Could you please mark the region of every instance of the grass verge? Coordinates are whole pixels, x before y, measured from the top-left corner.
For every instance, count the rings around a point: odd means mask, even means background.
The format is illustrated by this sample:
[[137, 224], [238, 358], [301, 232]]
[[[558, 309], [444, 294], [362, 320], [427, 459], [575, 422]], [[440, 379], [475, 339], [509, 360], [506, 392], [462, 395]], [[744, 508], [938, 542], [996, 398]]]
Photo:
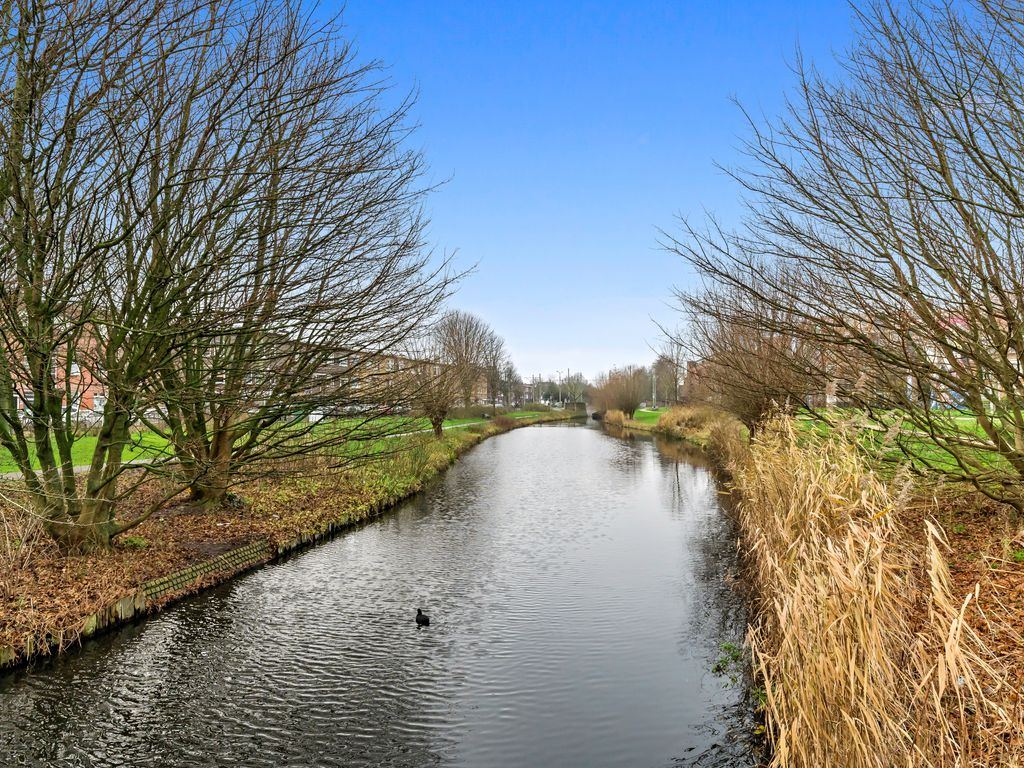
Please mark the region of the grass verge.
[[[124, 460], [128, 462], [169, 456], [172, 452], [168, 442], [151, 431], [135, 432], [125, 449]], [[400, 434], [408, 432], [426, 431], [430, 429], [430, 421], [422, 417], [388, 416], [376, 418], [373, 423], [373, 434]], [[91, 462], [97, 439], [96, 435], [84, 434], [77, 439], [72, 448], [72, 462], [77, 467], [86, 466]], [[491, 419], [491, 415], [449, 418], [442, 424], [446, 430], [456, 429], [486, 422]], [[18, 467], [10, 453], [0, 446], [0, 474], [17, 473]], [[322, 422], [326, 428], [333, 424], [340, 428], [353, 431], [355, 437], [359, 437], [361, 421], [355, 417], [333, 422]], [[547, 412], [528, 410], [507, 412], [501, 411], [501, 415], [517, 419], [530, 419], [542, 416]], [[39, 469], [34, 447], [30, 444], [30, 457], [33, 468]]]

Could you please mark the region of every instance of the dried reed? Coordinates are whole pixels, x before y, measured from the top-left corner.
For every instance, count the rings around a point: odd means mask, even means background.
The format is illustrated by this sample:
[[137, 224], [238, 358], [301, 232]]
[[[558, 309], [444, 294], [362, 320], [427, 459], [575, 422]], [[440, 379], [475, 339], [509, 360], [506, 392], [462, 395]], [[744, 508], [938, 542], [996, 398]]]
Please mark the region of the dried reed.
[[610, 409], [605, 412], [603, 419], [605, 424], [613, 426], [624, 426], [626, 419], [625, 414], [620, 410]]
[[944, 552], [947, 546], [939, 527], [927, 521], [923, 539], [908, 535], [899, 514], [914, 502], [908, 480], [883, 481], [866, 466], [852, 439], [840, 433], [825, 438], [797, 436], [792, 420], [778, 417], [766, 425], [749, 451], [732, 453], [731, 469], [740, 497], [740, 522], [758, 599], [750, 637], [755, 675], [764, 687], [766, 716], [775, 768], [930, 766], [1018, 766], [1024, 764], [1024, 724], [1019, 691], [1011, 691], [1002, 668], [966, 618], [978, 590], [961, 598], [953, 594]]

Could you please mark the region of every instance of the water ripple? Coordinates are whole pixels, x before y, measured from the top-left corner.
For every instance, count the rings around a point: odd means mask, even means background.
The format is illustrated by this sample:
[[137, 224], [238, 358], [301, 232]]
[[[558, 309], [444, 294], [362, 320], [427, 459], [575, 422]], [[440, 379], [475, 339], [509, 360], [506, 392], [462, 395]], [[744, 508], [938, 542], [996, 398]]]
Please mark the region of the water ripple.
[[[646, 440], [618, 440], [588, 428], [546, 427], [520, 430], [481, 444], [433, 488], [395, 514], [287, 561], [260, 570], [172, 609], [147, 623], [91, 643], [81, 653], [0, 680], [0, 752], [5, 764], [33, 766], [287, 766], [752, 765], [742, 735], [751, 728], [738, 691], [709, 673], [721, 642], [741, 639], [744, 614], [723, 578], [735, 563], [729, 522], [717, 507], [716, 487], [708, 471]], [[419, 631], [412, 619], [418, 606], [431, 615], [431, 628]]]

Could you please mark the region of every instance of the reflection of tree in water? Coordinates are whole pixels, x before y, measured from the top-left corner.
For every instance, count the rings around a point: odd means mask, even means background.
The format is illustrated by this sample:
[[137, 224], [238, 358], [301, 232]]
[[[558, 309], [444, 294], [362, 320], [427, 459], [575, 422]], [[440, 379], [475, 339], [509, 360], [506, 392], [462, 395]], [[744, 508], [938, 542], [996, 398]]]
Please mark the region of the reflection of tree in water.
[[628, 475], [634, 475], [641, 469], [644, 453], [640, 448], [643, 444], [652, 442], [652, 434], [634, 431], [611, 425], [605, 425], [604, 429], [608, 435], [616, 439], [617, 452], [610, 465]]
[[[704, 637], [704, 652], [708, 661], [707, 685], [719, 684], [710, 671], [724, 643], [743, 645], [747, 616], [743, 595], [738, 590], [739, 559], [735, 543], [737, 534], [734, 516], [726, 506], [731, 503], [727, 494], [722, 494], [713, 469], [703, 452], [683, 441], [657, 436], [655, 442], [659, 463], [671, 476], [672, 516], [695, 522], [696, 532], [687, 539], [693, 555], [693, 583], [683, 585], [690, 608], [679, 641], [681, 654], [691, 655], [695, 652], [694, 641]], [[699, 753], [676, 759], [673, 765], [718, 768], [756, 765], [751, 736], [756, 723], [746, 695], [736, 692], [740, 700], [725, 705], [715, 721], [703, 727], [713, 739], [711, 747]]]
[[641, 445], [649, 445], [653, 444], [658, 463], [675, 471], [679, 480], [676, 487], [679, 494], [677, 501], [682, 501], [682, 479], [678, 471], [682, 467], [710, 468], [711, 464], [701, 449], [685, 441], [650, 432], [633, 430], [613, 425], [604, 425], [604, 431], [611, 437], [615, 438], [620, 446], [628, 447], [633, 450], [621, 450], [614, 463], [615, 467], [634, 471], [640, 467], [644, 453], [635, 449]]
[[658, 451], [659, 458], [665, 463], [684, 463], [691, 466], [706, 468], [710, 468], [711, 465], [703, 451], [698, 447], [688, 442], [658, 434], [654, 434], [654, 441]]
[[684, 514], [686, 505], [691, 498], [699, 499], [708, 493], [710, 479], [706, 470], [709, 464], [701, 449], [683, 441], [656, 435], [654, 439], [658, 459], [661, 466], [669, 470], [673, 476], [672, 497], [673, 501], [672, 512], [674, 517]]

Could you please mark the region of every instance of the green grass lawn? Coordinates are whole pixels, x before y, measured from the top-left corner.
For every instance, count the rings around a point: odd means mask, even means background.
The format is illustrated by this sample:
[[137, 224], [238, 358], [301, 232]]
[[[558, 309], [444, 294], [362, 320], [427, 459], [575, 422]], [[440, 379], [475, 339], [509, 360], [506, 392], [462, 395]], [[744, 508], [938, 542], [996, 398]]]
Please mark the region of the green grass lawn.
[[[431, 429], [430, 421], [423, 417], [417, 417], [411, 416], [387, 416], [375, 418], [371, 420], [355, 417], [333, 420], [326, 420], [314, 427], [314, 432], [336, 428], [351, 431], [353, 439], [358, 439], [361, 434], [372, 439], [389, 434], [393, 435], [427, 430]], [[447, 418], [442, 424], [445, 429], [464, 427], [488, 421], [490, 417]], [[505, 412], [505, 416], [513, 418], [527, 418], [542, 415], [540, 411], [524, 411]]]
[[[432, 441], [431, 427], [427, 419], [415, 419], [407, 417], [395, 417], [403, 420], [391, 423], [390, 434], [377, 432], [374, 436], [362, 441], [352, 440], [330, 449], [331, 455], [358, 459], [403, 451], [417, 440]], [[479, 424], [487, 424], [490, 418], [460, 418], [446, 420], [442, 426], [449, 432], [458, 432]], [[537, 411], [514, 411], [502, 415], [510, 418], [521, 419], [543, 416], [547, 412]]]
[[[892, 466], [910, 462], [911, 466], [920, 471], [944, 473], [955, 476], [963, 471], [952, 453], [926, 433], [906, 423], [894, 435], [887, 430], [888, 426], [896, 422], [896, 414], [885, 414], [881, 423], [873, 422], [869, 428], [857, 429], [857, 440], [867, 454], [884, 465]], [[937, 431], [954, 438], [968, 439], [977, 437], [987, 441], [975, 416], [955, 411], [946, 412], [936, 411], [931, 415]], [[994, 451], [963, 448], [965, 453], [992, 470], [1008, 469], [1007, 460]], [[826, 435], [833, 430], [831, 426], [806, 415], [797, 415], [800, 428], [809, 434]], [[855, 425], [857, 412], [847, 409], [837, 414], [839, 420], [848, 419]]]
[[660, 408], [658, 409], [646, 409], [638, 410], [634, 413], [633, 420], [645, 424], [656, 424], [660, 418], [662, 414], [668, 410], [667, 408]]
[[[169, 445], [165, 440], [150, 432], [144, 432], [134, 435], [131, 445], [125, 450], [124, 461], [151, 459], [169, 455]], [[388, 416], [366, 425], [367, 434], [380, 435], [386, 428], [386, 433], [397, 434], [430, 430], [430, 424], [427, 419], [419, 417]], [[83, 435], [74, 444], [72, 450], [72, 459], [75, 466], [84, 466], [91, 462], [97, 439], [94, 435]], [[0, 448], [0, 473], [18, 472], [18, 468], [7, 449]], [[444, 423], [445, 428], [467, 428], [473, 424], [484, 423], [488, 419], [478, 418], [447, 419]], [[514, 418], [525, 418], [542, 415], [537, 411], [516, 411], [505, 415]], [[360, 419], [345, 419], [340, 425], [349, 429], [360, 425]], [[34, 449], [31, 451], [33, 467], [38, 469], [39, 465]]]
[[[168, 455], [168, 443], [151, 432], [143, 432], [133, 436], [132, 442], [125, 450], [124, 457], [126, 461], [155, 458]], [[72, 460], [75, 466], [89, 465], [98, 438], [93, 435], [83, 435], [72, 445]], [[18, 468], [10, 454], [6, 449], [0, 447], [0, 473], [17, 472]], [[34, 447], [30, 445], [30, 450], [33, 468], [39, 468]], [[56, 444], [53, 451], [56, 455]]]

